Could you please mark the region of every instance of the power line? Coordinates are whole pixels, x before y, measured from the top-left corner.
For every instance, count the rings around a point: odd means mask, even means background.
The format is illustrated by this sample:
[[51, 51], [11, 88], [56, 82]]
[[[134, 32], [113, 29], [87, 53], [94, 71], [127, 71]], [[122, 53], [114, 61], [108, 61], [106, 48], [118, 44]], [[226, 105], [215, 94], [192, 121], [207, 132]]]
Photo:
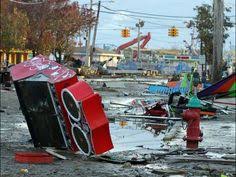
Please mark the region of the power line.
[[[148, 30], [152, 30], [159, 29], [157, 30], [162, 29], [167, 29], [170, 27], [166, 27], [162, 26], [164, 27], [156, 26], [152, 26], [148, 27], [143, 27], [142, 29]], [[97, 30], [112, 30], [110, 31], [115, 30], [121, 30], [124, 28], [100, 28]], [[131, 30], [135, 30], [135, 28], [133, 27], [125, 26]]]
[[40, 4], [45, 3], [44, 1], [38, 2], [27, 2], [12, 0], [8, 0], [11, 2], [25, 5], [36, 5]]
[[104, 8], [111, 11], [120, 12], [126, 12], [136, 14], [151, 16], [157, 17], [172, 18], [181, 18], [185, 19], [194, 18], [193, 16], [178, 16], [164, 15], [149, 13], [140, 12], [128, 10], [114, 10], [109, 8], [105, 6], [101, 6]]
[[[153, 25], [158, 25], [158, 27], [168, 28], [174, 25], [172, 24], [173, 25], [169, 25], [157, 23], [150, 21], [145, 20], [145, 22], [146, 22]], [[186, 28], [188, 27], [180, 26], [175, 26], [178, 28]]]
[[[167, 19], [154, 17], [150, 17], [146, 16], [136, 15], [121, 13], [120, 12], [116, 10], [112, 10], [112, 9], [105, 7], [111, 11], [112, 12], [106, 11], [101, 11], [102, 13], [113, 14], [121, 15], [126, 16], [130, 18], [136, 19], [136, 20], [141, 18], [156, 19], [160, 20], [164, 20], [179, 21], [184, 22], [183, 20], [175, 19]], [[168, 27], [172, 26], [174, 25], [165, 25], [157, 23], [150, 21], [148, 21], [145, 19], [145, 23], [146, 21], [147, 23], [156, 25]], [[187, 28], [185, 27], [177, 27], [180, 28]], [[104, 7], [106, 6], [101, 6]]]
[[179, 21], [183, 22], [183, 20], [177, 19], [172, 19], [164, 18], [149, 16], [141, 15], [127, 14], [119, 12], [111, 11], [100, 11], [103, 13], [113, 14], [117, 14], [124, 15], [130, 17], [135, 17], [140, 19], [141, 18], [153, 19], [164, 20], [175, 21]]
[[[122, 14], [113, 12], [101, 11], [99, 12], [107, 14], [113, 14], [126, 16], [130, 18], [132, 18], [136, 20], [137, 20], [141, 19], [139, 18], [138, 17], [126, 14]], [[145, 23], [148, 23], [153, 25], [157, 25], [159, 27], [163, 27], [168, 28], [172, 26], [173, 26], [173, 24], [171, 25], [167, 25], [158, 23], [151, 21], [149, 21], [145, 19]], [[178, 26], [174, 25], [178, 28], [188, 28], [183, 26]]]
[[[101, 13], [112, 14], [121, 15], [136, 19], [137, 20], [141, 18], [148, 18], [143, 16], [130, 15], [121, 13], [113, 12], [104, 11], [100, 11]], [[166, 25], [158, 23], [153, 22], [151, 21], [145, 20], [145, 22], [148, 22], [146, 23], [162, 26], [164, 26], [169, 27], [174, 25]], [[187, 28], [185, 27], [177, 27], [180, 28]], [[158, 18], [153, 18], [156, 19]]]
[[[143, 15], [150, 16], [158, 17], [162, 17], [166, 19], [167, 18], [184, 19], [193, 19], [196, 17], [194, 16], [183, 16], [175, 15], [177, 16], [171, 15], [166, 15], [158, 14], [148, 13], [135, 11], [127, 10], [117, 10], [109, 8], [105, 6], [101, 6], [104, 8], [110, 11], [117, 12], [126, 12], [130, 13]], [[235, 15], [230, 15], [227, 17], [236, 17]]]
[[[102, 12], [104, 13], [117, 14], [126, 16], [131, 17], [136, 17], [136, 19], [144, 18], [153, 19], [163, 20], [178, 21], [184, 22], [183, 19], [193, 19], [196, 17], [192, 16], [178, 16], [164, 15], [149, 13], [140, 12], [128, 10], [115, 10], [102, 5], [103, 8], [110, 11], [111, 12], [105, 11]], [[232, 18], [236, 17], [235, 15], [229, 15], [226, 17]], [[125, 14], [125, 11], [127, 13], [133, 13], [131, 14]], [[123, 11], [124, 13], [122, 13]], [[184, 26], [183, 28], [185, 28]]]

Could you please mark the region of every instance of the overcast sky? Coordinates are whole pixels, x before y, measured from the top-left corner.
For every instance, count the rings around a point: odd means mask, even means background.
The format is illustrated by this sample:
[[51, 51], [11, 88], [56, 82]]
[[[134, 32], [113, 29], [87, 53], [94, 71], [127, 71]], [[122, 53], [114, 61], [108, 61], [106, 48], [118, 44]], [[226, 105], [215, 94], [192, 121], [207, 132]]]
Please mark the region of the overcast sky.
[[[161, 15], [180, 16], [195, 16], [196, 12], [192, 9], [196, 6], [200, 6], [202, 4], [212, 4], [214, 0], [114, 0], [114, 2], [109, 2], [109, 0], [102, 0], [102, 5], [107, 7], [113, 10], [127, 10], [131, 11], [148, 13]], [[165, 19], [161, 18], [159, 19], [155, 19], [139, 18], [145, 22], [145, 24], [142, 30], [141, 30], [143, 34], [147, 34], [147, 32], [151, 32], [152, 38], [146, 47], [153, 48], [174, 48], [172, 47], [184, 48], [183, 40], [190, 41], [190, 34], [191, 30], [186, 28], [185, 27], [184, 21], [190, 20], [188, 18], [184, 19], [180, 18], [176, 19]], [[122, 38], [120, 30], [125, 27], [135, 27], [135, 25], [138, 21], [138, 17], [130, 17], [122, 15], [112, 14], [108, 14], [101, 12], [99, 22], [97, 37], [97, 44], [101, 45], [102, 44], [113, 44], [117, 46], [122, 44], [131, 40], [137, 36], [137, 30], [135, 29], [131, 30], [131, 38]], [[227, 40], [225, 45], [225, 49], [229, 49], [230, 43], [235, 46], [235, 25], [229, 32], [230, 36]], [[230, 18], [235, 23], [235, 0], [225, 0], [225, 6], [232, 7], [232, 12], [227, 14], [234, 17]], [[179, 27], [179, 37], [171, 38], [173, 37], [168, 37], [168, 28], [172, 26]], [[79, 0], [79, 4], [85, 4], [90, 2], [90, 0]], [[101, 11], [109, 11], [102, 7]], [[126, 15], [130, 15], [131, 13], [125, 12]], [[97, 0], [93, 0], [93, 2], [97, 2]]]

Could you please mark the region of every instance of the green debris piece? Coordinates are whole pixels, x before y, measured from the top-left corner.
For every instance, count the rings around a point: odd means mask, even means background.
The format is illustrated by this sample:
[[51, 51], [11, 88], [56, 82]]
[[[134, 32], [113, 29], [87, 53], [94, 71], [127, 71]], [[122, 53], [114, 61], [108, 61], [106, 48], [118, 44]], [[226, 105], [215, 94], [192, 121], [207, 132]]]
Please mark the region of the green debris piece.
[[229, 177], [227, 176], [223, 174], [222, 173], [220, 177]]
[[189, 96], [193, 94], [192, 92], [193, 88], [193, 76], [192, 73], [190, 79], [189, 92], [188, 94]]
[[236, 83], [234, 83], [229, 90], [230, 94], [231, 92], [230, 96], [232, 97], [236, 97]]
[[193, 95], [189, 100], [187, 106], [187, 107], [192, 108], [202, 108], [201, 102], [196, 95]]
[[181, 83], [180, 87], [182, 88], [186, 88], [187, 86], [188, 77], [187, 79], [187, 73], [184, 73], [184, 77]]

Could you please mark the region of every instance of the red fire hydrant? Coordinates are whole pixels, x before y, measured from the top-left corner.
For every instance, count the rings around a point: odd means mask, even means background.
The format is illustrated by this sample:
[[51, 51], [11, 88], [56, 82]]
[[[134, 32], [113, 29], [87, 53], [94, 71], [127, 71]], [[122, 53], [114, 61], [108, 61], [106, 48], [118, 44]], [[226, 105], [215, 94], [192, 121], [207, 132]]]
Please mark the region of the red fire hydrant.
[[201, 141], [202, 141], [202, 133], [200, 129], [200, 110], [201, 112], [200, 106], [201, 108], [200, 100], [198, 100], [198, 98], [194, 96], [194, 98], [191, 98], [188, 104], [189, 109], [185, 110], [183, 114], [183, 119], [188, 123], [187, 128], [187, 135], [182, 139], [186, 140], [186, 147], [192, 149], [197, 149], [198, 147], [198, 142]]

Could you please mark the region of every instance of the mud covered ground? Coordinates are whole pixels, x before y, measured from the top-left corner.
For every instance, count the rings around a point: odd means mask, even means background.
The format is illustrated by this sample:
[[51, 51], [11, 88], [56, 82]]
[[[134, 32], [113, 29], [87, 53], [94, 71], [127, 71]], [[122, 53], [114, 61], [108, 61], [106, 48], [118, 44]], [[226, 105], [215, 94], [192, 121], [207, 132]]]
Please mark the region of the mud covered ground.
[[[115, 159], [123, 161], [117, 164], [104, 161], [95, 157], [88, 157], [78, 154], [76, 155], [70, 152], [60, 151], [58, 152], [66, 156], [69, 160], [60, 160], [55, 158], [53, 163], [44, 165], [32, 164], [21, 164], [14, 161], [14, 153], [17, 151], [42, 151], [42, 149], [35, 149], [30, 141], [30, 136], [23, 116], [21, 112], [16, 94], [13, 88], [11, 91], [1, 90], [1, 176], [98, 176], [128, 176], [141, 176], [145, 177], [154, 176], [219, 176], [223, 174], [227, 176], [235, 176], [235, 114], [224, 115], [223, 113], [213, 120], [202, 120], [201, 127], [204, 134], [204, 140], [199, 144], [200, 150], [188, 152], [185, 148], [185, 143], [182, 139], [185, 133], [181, 126], [181, 122], [177, 122], [172, 126], [170, 131], [162, 131], [159, 135], [155, 135], [150, 129], [146, 129], [139, 123], [128, 122], [128, 126], [121, 128], [118, 121], [110, 124], [111, 132], [115, 148], [106, 154]], [[103, 81], [100, 82], [88, 80], [101, 94], [105, 103], [119, 100], [124, 102], [130, 99], [144, 97], [140, 94], [145, 89], [146, 85], [143, 81], [117, 81], [116, 84], [106, 82], [110, 89], [99, 89]], [[23, 168], [29, 171], [23, 174], [19, 170]], [[200, 161], [193, 161], [197, 159]]]

